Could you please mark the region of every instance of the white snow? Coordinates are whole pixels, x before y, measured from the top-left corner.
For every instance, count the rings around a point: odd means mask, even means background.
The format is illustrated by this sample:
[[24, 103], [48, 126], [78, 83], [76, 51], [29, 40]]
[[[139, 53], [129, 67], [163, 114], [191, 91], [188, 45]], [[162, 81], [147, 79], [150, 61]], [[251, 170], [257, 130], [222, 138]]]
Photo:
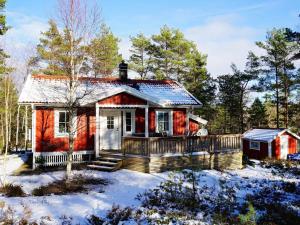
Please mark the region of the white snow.
[[[39, 221], [42, 216], [50, 216], [53, 220], [51, 224], [60, 224], [60, 218], [63, 216], [72, 218], [72, 224], [85, 224], [86, 220], [86, 216], [93, 214], [104, 216], [114, 203], [123, 206], [139, 206], [139, 201], [135, 199], [138, 194], [155, 187], [161, 182], [167, 179], [169, 172], [162, 173], [148, 174], [125, 170], [120, 170], [113, 173], [88, 170], [81, 171], [74, 171], [74, 174], [85, 174], [96, 177], [109, 179], [111, 183], [104, 187], [104, 192], [100, 193], [98, 189], [94, 189], [86, 193], [69, 194], [62, 196], [55, 196], [35, 197], [31, 196], [20, 198], [15, 197], [9, 198], [1, 196], [0, 201], [3, 201], [12, 206], [19, 212], [23, 211], [22, 204], [31, 208], [33, 212], [33, 219]], [[253, 167], [248, 165], [245, 169], [221, 172], [214, 170], [204, 170], [196, 173], [199, 177], [199, 186], [206, 187], [213, 189], [216, 195], [220, 189], [220, 180], [225, 181], [227, 185], [231, 185], [236, 189], [238, 198], [244, 198], [247, 194], [255, 192], [259, 187], [270, 185], [269, 183], [275, 181], [286, 181], [300, 183], [299, 177], [293, 176], [289, 177], [285, 177], [272, 173], [272, 169], [263, 168], [258, 164]], [[55, 172], [51, 172], [38, 175], [16, 176], [8, 176], [10, 182], [22, 185], [25, 192], [29, 195], [33, 189], [40, 186], [56, 180], [62, 179], [64, 175], [64, 171], [59, 171]]]
[[[156, 82], [151, 82], [140, 80], [132, 82], [128, 82], [124, 83], [120, 82], [104, 82], [100, 79], [94, 82], [83, 81], [79, 83], [77, 90], [77, 96], [82, 99], [80, 100], [80, 104], [85, 105], [85, 104], [94, 103], [105, 97], [110, 93], [113, 94], [118, 91], [127, 92], [139, 97], [161, 105], [197, 105], [202, 104], [197, 100], [182, 86], [175, 82], [171, 81], [166, 83]], [[57, 80], [53, 79], [36, 78], [28, 76], [19, 98], [19, 103], [65, 103], [67, 98], [66, 94], [68, 89], [68, 84], [66, 80], [58, 79]]]
[[8, 155], [6, 159], [6, 166], [4, 163], [4, 156], [1, 156], [0, 159], [0, 176], [2, 176], [5, 174], [3, 173], [10, 174], [14, 171], [18, 169], [26, 161], [28, 156], [25, 154], [20, 155], [16, 154], [11, 154], [13, 155]]
[[243, 134], [243, 138], [251, 140], [262, 141], [269, 142], [275, 139], [284, 129], [253, 129], [248, 131]]

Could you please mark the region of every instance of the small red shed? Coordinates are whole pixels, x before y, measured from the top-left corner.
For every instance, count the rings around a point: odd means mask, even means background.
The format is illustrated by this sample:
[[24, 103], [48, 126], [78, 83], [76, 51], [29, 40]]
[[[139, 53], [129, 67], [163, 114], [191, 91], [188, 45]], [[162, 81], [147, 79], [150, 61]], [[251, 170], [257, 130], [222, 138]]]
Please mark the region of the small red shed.
[[292, 154], [297, 152], [297, 142], [300, 138], [300, 137], [293, 133], [287, 129], [251, 129], [243, 134], [242, 140], [243, 144], [243, 153], [249, 157], [249, 158], [258, 159], [260, 160], [268, 157], [271, 158], [282, 159], [286, 159], [288, 154]]

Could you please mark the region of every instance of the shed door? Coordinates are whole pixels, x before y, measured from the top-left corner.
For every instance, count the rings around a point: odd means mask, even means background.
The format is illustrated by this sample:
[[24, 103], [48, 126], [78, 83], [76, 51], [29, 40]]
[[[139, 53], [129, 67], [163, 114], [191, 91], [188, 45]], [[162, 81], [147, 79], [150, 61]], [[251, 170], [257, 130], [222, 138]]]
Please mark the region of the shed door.
[[287, 159], [288, 149], [289, 145], [288, 147], [288, 137], [287, 135], [284, 135], [280, 136], [280, 158], [283, 159]]

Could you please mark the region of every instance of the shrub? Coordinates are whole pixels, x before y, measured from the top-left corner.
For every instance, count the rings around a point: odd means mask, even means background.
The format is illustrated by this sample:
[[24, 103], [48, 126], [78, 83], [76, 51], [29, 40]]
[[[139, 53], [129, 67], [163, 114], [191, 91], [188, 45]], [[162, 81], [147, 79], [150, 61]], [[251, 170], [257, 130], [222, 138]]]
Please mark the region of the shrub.
[[21, 215], [17, 215], [14, 209], [9, 206], [6, 206], [5, 202], [0, 202], [0, 224], [7, 225], [15, 224], [24, 225], [37, 225], [37, 223], [35, 222], [29, 222], [32, 216], [32, 211], [27, 206], [23, 205], [22, 204], [23, 209], [23, 213]]
[[87, 185], [98, 185], [103, 186], [109, 184], [109, 181], [105, 179], [100, 178], [96, 178], [82, 175], [79, 175], [76, 177], [71, 178], [73, 179], [67, 180], [66, 179], [55, 181], [46, 185], [36, 188], [32, 191], [32, 195], [37, 196], [45, 196], [53, 194], [56, 195], [63, 195], [71, 193], [84, 192], [88, 190]]
[[26, 196], [25, 192], [23, 191], [22, 186], [14, 184], [8, 183], [10, 184], [5, 184], [4, 186], [0, 187], [0, 193], [3, 193], [5, 196], [10, 197], [22, 197]]

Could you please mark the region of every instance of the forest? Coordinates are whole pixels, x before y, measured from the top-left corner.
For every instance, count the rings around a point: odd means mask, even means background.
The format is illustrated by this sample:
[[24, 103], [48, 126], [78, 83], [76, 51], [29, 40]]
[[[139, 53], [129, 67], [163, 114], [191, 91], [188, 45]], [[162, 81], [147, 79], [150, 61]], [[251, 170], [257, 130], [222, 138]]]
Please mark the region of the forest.
[[[259, 55], [249, 50], [244, 68], [239, 68], [232, 62], [231, 73], [218, 75], [213, 77], [207, 69], [207, 58], [211, 57], [200, 51], [192, 40], [188, 40], [181, 30], [164, 25], [157, 34], [148, 36], [141, 33], [131, 37], [130, 57], [124, 60], [129, 63], [129, 69], [137, 75], [136, 79], [173, 79], [184, 85], [186, 89], [203, 103], [203, 108], [197, 109], [196, 114], [209, 121], [207, 127], [210, 134], [242, 133], [251, 128], [257, 127], [282, 128], [288, 128], [295, 132], [300, 133], [300, 94], [299, 90], [300, 80], [300, 68], [297, 62], [300, 58], [300, 32], [285, 27], [271, 28], [266, 32], [265, 39], [255, 43], [262, 53]], [[41, 33], [39, 42], [36, 46], [34, 53], [29, 58], [26, 65], [26, 70], [28, 74], [40, 73], [50, 75], [67, 75], [75, 72], [89, 77], [111, 77], [116, 76], [116, 69], [123, 58], [119, 51], [120, 40], [96, 12], [88, 30], [78, 30], [73, 33], [67, 28], [62, 29], [59, 21], [53, 19], [49, 20], [48, 30]], [[18, 95], [20, 91], [16, 86], [12, 72], [16, 69], [6, 63], [9, 56], [4, 50], [4, 46], [0, 46], [0, 152], [7, 151], [14, 149], [25, 149], [30, 139], [31, 115], [30, 107], [18, 105]], [[0, 37], [6, 33], [8, 29], [15, 29], [6, 24], [5, 9], [6, 0], [0, 0]], [[81, 26], [83, 21], [79, 14], [76, 24]]]

